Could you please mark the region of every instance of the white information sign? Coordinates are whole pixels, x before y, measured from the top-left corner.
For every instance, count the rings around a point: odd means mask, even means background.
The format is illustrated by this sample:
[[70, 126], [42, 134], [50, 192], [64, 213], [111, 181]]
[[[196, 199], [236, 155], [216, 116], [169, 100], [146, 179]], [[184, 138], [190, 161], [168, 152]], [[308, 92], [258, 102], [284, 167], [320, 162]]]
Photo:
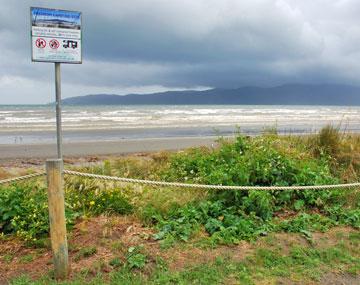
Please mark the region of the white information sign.
[[82, 63], [82, 46], [81, 42], [82, 38], [81, 29], [81, 13], [74, 11], [57, 10], [53, 9], [30, 7], [31, 19], [31, 35], [32, 57], [32, 61], [67, 63]]

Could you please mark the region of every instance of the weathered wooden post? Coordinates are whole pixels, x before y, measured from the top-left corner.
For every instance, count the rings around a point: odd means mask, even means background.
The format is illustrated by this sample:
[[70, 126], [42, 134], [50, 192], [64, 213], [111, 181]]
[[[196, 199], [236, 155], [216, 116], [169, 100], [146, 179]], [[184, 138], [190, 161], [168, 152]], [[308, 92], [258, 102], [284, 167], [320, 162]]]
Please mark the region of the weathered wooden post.
[[62, 159], [52, 159], [46, 161], [47, 182], [48, 190], [48, 202], [50, 226], [50, 233], [54, 264], [55, 268], [55, 277], [58, 279], [65, 279], [68, 275], [69, 270], [68, 253], [68, 249], [66, 233], [65, 205], [64, 200], [63, 177], [63, 163]]

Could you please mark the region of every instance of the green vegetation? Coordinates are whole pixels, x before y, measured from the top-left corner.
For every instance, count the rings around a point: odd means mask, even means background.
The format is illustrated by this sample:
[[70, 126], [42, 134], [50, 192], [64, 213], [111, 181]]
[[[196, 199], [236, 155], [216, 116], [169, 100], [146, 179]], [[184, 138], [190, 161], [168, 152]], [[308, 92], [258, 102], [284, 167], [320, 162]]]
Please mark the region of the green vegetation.
[[[37, 242], [37, 239], [48, 235], [49, 229], [47, 198], [47, 191], [44, 185], [31, 183], [33, 184], [22, 184], [0, 187], [0, 229], [3, 234], [9, 234], [14, 233], [20, 237], [28, 241]], [[71, 226], [77, 218], [92, 215], [97, 215], [106, 213], [123, 214], [130, 214], [133, 208], [118, 189], [110, 189], [107, 191], [102, 191], [90, 181], [85, 181], [85, 185], [78, 181], [72, 185], [70, 182], [66, 190], [66, 215], [68, 226]]]
[[[187, 241], [193, 233], [204, 227], [215, 243], [236, 243], [243, 239], [251, 240], [267, 232], [281, 230], [296, 232], [307, 230], [323, 230], [337, 224], [347, 224], [358, 228], [360, 223], [359, 194], [355, 191], [333, 190], [311, 191], [218, 191], [197, 193], [175, 189], [156, 190], [146, 187], [139, 193], [133, 194], [133, 189], [119, 187], [114, 184], [105, 183], [91, 179], [80, 179], [76, 177], [68, 177], [66, 181], [66, 200], [67, 218], [70, 226], [77, 217], [105, 214], [129, 214], [135, 209], [136, 214], [147, 224], [153, 224], [160, 229], [156, 239], [180, 240]], [[234, 141], [220, 140], [217, 148], [196, 148], [170, 155], [165, 153], [154, 155], [149, 159], [127, 158], [115, 161], [106, 161], [102, 164], [81, 169], [93, 173], [139, 178], [196, 183], [227, 185], [254, 185], [269, 186], [312, 185], [331, 184], [353, 180], [358, 177], [359, 165], [353, 158], [349, 158], [348, 149], [356, 151], [360, 148], [359, 138], [341, 135], [337, 128], [328, 126], [321, 130], [318, 136], [302, 137], [280, 137], [272, 130], [259, 137], [246, 137], [239, 134]], [[46, 190], [42, 185], [24, 184], [1, 188], [0, 193], [0, 208], [1, 232], [6, 233], [14, 233], [26, 239], [34, 239], [48, 232], [48, 220]], [[275, 220], [273, 216], [284, 211], [300, 212], [300, 215], [284, 221]], [[150, 197], [155, 191], [159, 193], [155, 199]], [[352, 170], [352, 177], [345, 176]], [[315, 215], [305, 213], [317, 211]]]
[[[251, 255], [240, 261], [225, 257], [203, 264], [196, 264], [180, 271], [171, 271], [163, 261], [154, 258], [140, 245], [125, 246], [120, 242], [113, 242], [111, 247], [114, 254], [111, 260], [101, 262], [99, 268], [109, 267], [113, 270], [103, 282], [101, 274], [90, 282], [97, 284], [209, 284], [228, 283], [255, 284], [260, 280], [282, 278], [301, 281], [301, 276], [307, 276], [312, 280], [319, 280], [328, 269], [335, 268], [353, 275], [360, 274], [360, 252], [353, 249], [359, 246], [359, 234], [353, 233], [349, 236], [350, 244], [340, 244], [327, 248], [313, 248], [315, 232], [326, 232], [331, 228], [339, 225], [360, 229], [360, 193], [358, 189], [263, 191], [212, 191], [129, 185], [70, 176], [66, 178], [66, 216], [70, 229], [77, 219], [104, 215], [130, 215], [139, 219], [146, 226], [155, 229], [155, 234], [149, 235], [146, 239], [158, 240], [162, 251], [181, 245], [191, 244], [201, 248], [214, 248], [220, 244], [234, 246], [244, 241], [255, 242], [261, 235], [266, 239], [277, 233], [297, 233], [304, 237], [309, 246], [296, 245], [284, 252], [278, 248], [261, 247]], [[338, 128], [328, 126], [321, 130], [317, 136], [279, 136], [273, 129], [257, 137], [248, 137], [238, 134], [234, 140], [219, 139], [218, 146], [194, 148], [174, 153], [162, 153], [141, 157], [129, 157], [105, 161], [95, 165], [73, 169], [86, 172], [135, 178], [209, 184], [269, 186], [316, 185], [343, 183], [358, 181], [360, 170], [360, 136], [341, 134]], [[48, 216], [46, 190], [41, 182], [33, 184], [16, 184], [0, 188], [0, 229], [3, 235], [13, 234], [34, 244], [48, 234]], [[74, 261], [79, 261], [97, 253], [96, 247], [83, 247], [75, 253]], [[15, 280], [12, 284], [29, 284], [26, 276]], [[77, 282], [64, 284], [82, 284], [89, 276], [79, 276]], [[5, 255], [2, 260], [7, 263], [12, 261], [12, 255]], [[46, 284], [50, 282], [46, 277], [33, 284]], [[104, 236], [110, 235], [108, 228]]]
[[[349, 280], [353, 280], [355, 274], [360, 274], [360, 258], [358, 253], [354, 253], [352, 249], [346, 244], [340, 243], [332, 247], [320, 249], [315, 249], [310, 246], [291, 246], [287, 255], [281, 249], [260, 247], [251, 255], [240, 261], [233, 260], [229, 257], [218, 257], [213, 261], [185, 267], [185, 268], [179, 271], [170, 271], [165, 261], [161, 259], [157, 259], [151, 272], [138, 271], [138, 269], [144, 267], [142, 262], [135, 262], [142, 265], [137, 267], [126, 265], [121, 265], [119, 261], [114, 262], [119, 269], [112, 272], [106, 277], [100, 272], [90, 279], [87, 273], [77, 275], [72, 282], [54, 282], [50, 277], [45, 276], [37, 281], [33, 281], [25, 276], [13, 280], [12, 285], [32, 284], [36, 285], [45, 284], [162, 284], [258, 284], [266, 281], [266, 284], [276, 284], [276, 279], [281, 278], [286, 285], [289, 280], [299, 281], [303, 284], [313, 284], [323, 278], [323, 273], [332, 269], [341, 270], [344, 272]], [[133, 271], [135, 267], [137, 271]]]
[[[359, 195], [349, 190], [336, 189], [316, 191], [310, 190], [298, 191], [219, 191], [208, 194], [207, 198], [189, 203], [182, 207], [171, 207], [166, 214], [157, 213], [155, 208], [148, 207], [144, 213], [149, 213], [144, 219], [146, 223], [152, 219], [159, 229], [159, 233], [154, 236], [158, 239], [165, 239], [173, 241], [177, 239], [186, 241], [203, 226], [210, 236], [211, 242], [228, 244], [237, 243], [241, 240], [252, 240], [271, 231], [277, 231], [300, 232], [316, 230], [325, 230], [337, 224], [344, 224], [359, 228], [360, 224], [360, 204]], [[169, 159], [168, 167], [162, 170], [161, 176], [165, 179], [179, 181], [185, 180], [194, 183], [201, 183], [227, 185], [248, 185], [275, 186], [335, 184], [343, 181], [342, 176], [333, 174], [346, 167], [354, 167], [334, 162], [341, 149], [339, 133], [336, 129], [327, 127], [319, 133], [319, 137], [311, 138], [307, 144], [294, 145], [292, 139], [271, 134], [255, 138], [238, 136], [234, 142], [220, 140], [220, 147], [214, 149], [198, 148], [176, 154]], [[285, 211], [291, 211], [299, 214], [287, 219], [274, 219], [274, 215]], [[356, 199], [352, 201], [354, 207], [348, 207], [347, 200], [348, 195], [357, 195]]]
[[46, 190], [43, 186], [27, 184], [29, 185], [16, 185], [0, 188], [0, 227], [3, 234], [15, 233], [19, 236], [27, 240], [33, 240], [37, 237], [48, 233], [49, 226], [48, 225], [48, 214]]
[[75, 261], [79, 261], [81, 259], [89, 257], [95, 254], [96, 254], [97, 250], [96, 247], [92, 246], [88, 247], [81, 248], [75, 255], [74, 258]]
[[144, 268], [146, 261], [146, 254], [144, 254], [142, 247], [138, 246], [134, 247], [130, 247], [128, 250], [126, 257], [127, 262], [127, 266], [131, 269], [135, 268], [139, 269]]

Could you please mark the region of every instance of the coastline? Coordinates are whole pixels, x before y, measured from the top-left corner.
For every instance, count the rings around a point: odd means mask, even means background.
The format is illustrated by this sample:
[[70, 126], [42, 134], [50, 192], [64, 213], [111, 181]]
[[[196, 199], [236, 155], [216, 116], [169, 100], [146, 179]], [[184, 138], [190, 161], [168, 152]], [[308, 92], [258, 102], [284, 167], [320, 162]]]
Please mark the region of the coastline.
[[[210, 146], [215, 143], [218, 136], [208, 136], [204, 137], [181, 137], [161, 138], [127, 139], [112, 141], [91, 141], [85, 142], [63, 143], [63, 149], [64, 157], [78, 157], [94, 155], [119, 155], [132, 153], [149, 152], [167, 150], [178, 150], [190, 147], [201, 146]], [[44, 159], [56, 157], [56, 143], [40, 143], [38, 144], [4, 144], [0, 145], [0, 161], [4, 162], [19, 159], [37, 159], [44, 160]]]

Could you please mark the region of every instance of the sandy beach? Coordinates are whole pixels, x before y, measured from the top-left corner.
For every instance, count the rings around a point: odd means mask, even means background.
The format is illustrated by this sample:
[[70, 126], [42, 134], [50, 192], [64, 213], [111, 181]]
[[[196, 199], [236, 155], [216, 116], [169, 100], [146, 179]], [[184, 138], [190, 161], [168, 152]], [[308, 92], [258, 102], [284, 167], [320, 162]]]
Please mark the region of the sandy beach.
[[[64, 143], [63, 146], [64, 157], [77, 157], [93, 155], [103, 155], [124, 154], [142, 152], [148, 152], [166, 150], [177, 150], [190, 147], [204, 145], [209, 146], [213, 144], [218, 137], [212, 136], [214, 137], [187, 137], [165, 138], [139, 139], [130, 139], [114, 141], [103, 141]], [[56, 144], [2, 144], [0, 147], [0, 159], [2, 162], [17, 159], [43, 159], [56, 157]]]

